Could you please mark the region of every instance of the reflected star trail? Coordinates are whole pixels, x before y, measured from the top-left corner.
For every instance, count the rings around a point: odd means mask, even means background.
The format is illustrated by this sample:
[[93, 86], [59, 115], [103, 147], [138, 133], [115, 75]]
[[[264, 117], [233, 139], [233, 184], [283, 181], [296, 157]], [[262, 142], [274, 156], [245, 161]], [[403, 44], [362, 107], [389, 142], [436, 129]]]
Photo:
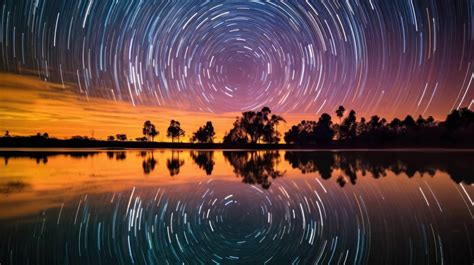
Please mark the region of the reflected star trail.
[[473, 19], [474, 3], [468, 0], [456, 1], [357, 1], [329, 2], [297, 1], [286, 3], [240, 2], [148, 1], [106, 1], [80, 0], [76, 1], [6, 0], [0, 7], [0, 70], [22, 74], [35, 74], [44, 80], [70, 86], [85, 99], [96, 97], [142, 105], [177, 107], [192, 111], [213, 112], [238, 111], [259, 108], [265, 104], [278, 112], [319, 113], [332, 111], [336, 105], [343, 104], [364, 113], [382, 112], [386, 115], [414, 114], [443, 115], [453, 109], [465, 106], [471, 107], [474, 96], [471, 86], [474, 77], [473, 54], [474, 26]]
[[[197, 158], [193, 151], [185, 151], [180, 155], [184, 162], [178, 174], [172, 174], [165, 162], [174, 151], [169, 150], [161, 152], [146, 151], [32, 152], [0, 152], [0, 156], [5, 162], [0, 171], [0, 260], [8, 264], [275, 264], [470, 264], [473, 260], [474, 221], [473, 178], [468, 163], [474, 156], [473, 152], [386, 151], [362, 152], [313, 152], [281, 151], [282, 162], [269, 161], [265, 168], [277, 168], [286, 174], [271, 180], [271, 186], [265, 186], [256, 181], [247, 181], [244, 175], [258, 176], [252, 162], [240, 165], [233, 159], [223, 159], [233, 156], [242, 157], [242, 151], [216, 151], [206, 157], [216, 161], [215, 167], [205, 170], [196, 166], [210, 163]], [[141, 164], [151, 158], [156, 161], [147, 169]], [[257, 156], [276, 151], [261, 151]], [[343, 186], [340, 178], [348, 179]]]

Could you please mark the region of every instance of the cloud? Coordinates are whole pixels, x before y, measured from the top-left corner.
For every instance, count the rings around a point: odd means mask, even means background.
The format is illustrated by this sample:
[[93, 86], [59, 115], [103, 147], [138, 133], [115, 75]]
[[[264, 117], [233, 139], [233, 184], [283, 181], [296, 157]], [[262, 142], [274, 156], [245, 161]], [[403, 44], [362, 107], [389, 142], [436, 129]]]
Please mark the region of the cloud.
[[188, 136], [207, 121], [212, 120], [218, 132], [217, 137], [222, 138], [225, 129], [230, 127], [238, 113], [226, 113], [218, 115], [209, 113], [182, 111], [168, 108], [151, 106], [132, 106], [131, 103], [90, 97], [87, 99], [79, 95], [70, 87], [64, 87], [60, 84], [49, 83], [30, 76], [23, 76], [12, 74], [0, 73], [0, 80], [0, 117], [0, 130], [4, 131], [9, 130], [12, 135], [30, 135], [39, 132], [48, 132], [51, 136], [60, 137], [69, 137], [73, 135], [90, 135], [94, 133], [94, 137], [101, 138], [118, 133], [125, 133], [130, 137], [136, 137], [141, 136], [141, 126], [145, 120], [150, 120], [155, 123], [160, 131], [159, 140], [166, 140], [164, 132], [169, 123], [170, 119], [176, 119], [180, 121]]

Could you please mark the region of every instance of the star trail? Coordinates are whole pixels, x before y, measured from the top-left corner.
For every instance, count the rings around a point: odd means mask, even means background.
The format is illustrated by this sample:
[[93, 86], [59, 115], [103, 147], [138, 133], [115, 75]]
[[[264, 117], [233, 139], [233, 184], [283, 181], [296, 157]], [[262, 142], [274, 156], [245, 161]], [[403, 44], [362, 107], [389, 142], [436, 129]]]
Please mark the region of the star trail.
[[474, 52], [474, 2], [469, 0], [453, 1], [300, 1], [281, 2], [237, 1], [114, 1], [80, 0], [75, 1], [59, 0], [5, 0], [0, 6], [0, 70], [22, 75], [35, 75], [42, 80], [68, 87], [87, 101], [92, 97], [140, 105], [169, 107], [198, 112], [218, 113], [254, 109], [269, 105], [274, 111], [290, 113], [313, 113], [332, 112], [337, 105], [343, 104], [364, 113], [380, 112], [389, 116], [405, 114], [443, 115], [454, 109], [473, 106]]
[[[33, 154], [20, 152], [0, 153], [0, 159], [9, 161], [0, 170], [0, 259], [7, 264], [292, 264], [469, 264], [473, 262], [474, 218], [474, 186], [468, 163], [474, 156], [473, 152], [380, 151], [368, 152], [328, 152], [322, 153], [291, 151], [279, 151], [284, 159], [279, 164], [266, 166], [284, 169], [285, 175], [271, 180], [269, 187], [243, 181], [243, 176], [236, 175], [235, 166], [225, 162], [222, 151], [210, 151], [217, 162], [211, 174], [197, 167], [190, 151], [181, 151], [182, 169], [178, 175], [167, 171], [165, 161], [174, 151], [129, 151], [54, 152]], [[139, 166], [149, 158], [156, 159], [156, 166], [146, 171]], [[240, 167], [250, 169], [248, 175], [259, 179], [258, 170], [243, 163]], [[347, 184], [341, 185], [340, 178], [347, 178]]]

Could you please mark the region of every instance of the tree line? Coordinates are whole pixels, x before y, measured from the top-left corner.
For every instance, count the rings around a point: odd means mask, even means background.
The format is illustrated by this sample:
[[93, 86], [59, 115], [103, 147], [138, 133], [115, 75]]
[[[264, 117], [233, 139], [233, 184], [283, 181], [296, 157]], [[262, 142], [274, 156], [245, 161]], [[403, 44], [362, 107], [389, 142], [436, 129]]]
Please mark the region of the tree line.
[[[282, 135], [278, 130], [279, 125], [286, 122], [282, 116], [273, 114], [269, 107], [264, 107], [259, 111], [245, 111], [234, 121], [233, 126], [224, 136], [222, 143], [240, 145], [264, 143], [269, 144], [277, 144], [283, 139], [285, 143], [297, 145], [328, 145], [335, 143], [350, 145], [375, 145], [387, 143], [396, 144], [406, 144], [455, 142], [469, 144], [473, 144], [474, 126], [474, 113], [467, 108], [455, 109], [448, 115], [444, 121], [437, 121], [431, 116], [424, 118], [421, 114], [415, 119], [409, 114], [403, 119], [395, 118], [389, 121], [375, 114], [368, 119], [363, 117], [358, 119], [355, 110], [346, 111], [345, 106], [339, 106], [334, 112], [339, 122], [335, 124], [330, 114], [324, 113], [316, 120], [304, 120], [293, 126]], [[194, 143], [213, 143], [215, 138], [213, 123], [209, 121], [192, 134], [190, 141]], [[179, 121], [172, 120], [167, 131], [167, 136], [174, 140], [184, 136], [185, 132], [181, 129]], [[159, 133], [150, 121], [146, 121], [143, 130], [144, 137], [139, 140], [150, 141]]]
[[[448, 115], [444, 121], [435, 121], [432, 116], [425, 118], [419, 115], [417, 119], [408, 114], [404, 119], [395, 118], [389, 121], [375, 114], [368, 119], [363, 117], [358, 119], [355, 110], [346, 111], [345, 106], [340, 106], [334, 111], [339, 122], [334, 122], [330, 114], [324, 113], [316, 120], [304, 120], [293, 126], [282, 135], [278, 129], [279, 124], [287, 122], [282, 116], [273, 114], [269, 107], [264, 107], [259, 111], [246, 111], [236, 118], [231, 129], [223, 136], [223, 145], [253, 145], [262, 143], [269, 144], [279, 144], [283, 139], [285, 143], [294, 145], [337, 146], [376, 146], [381, 145], [396, 146], [425, 145], [440, 146], [452, 144], [470, 146], [474, 146], [474, 113], [467, 108], [455, 109]], [[215, 131], [212, 121], [208, 121], [192, 133], [189, 139], [191, 143], [212, 144], [215, 140]], [[181, 127], [181, 122], [172, 119], [166, 131], [166, 137], [170, 138], [172, 142], [181, 142], [182, 138], [186, 136], [186, 132]], [[160, 133], [152, 121], [148, 120], [143, 123], [142, 137], [135, 138], [136, 141], [145, 142], [152, 142]], [[107, 137], [107, 141], [130, 141], [126, 134], [121, 133]], [[85, 136], [73, 136], [71, 140], [94, 140]], [[38, 134], [32, 138], [49, 138], [48, 133]], [[8, 130], [3, 138], [11, 137]]]

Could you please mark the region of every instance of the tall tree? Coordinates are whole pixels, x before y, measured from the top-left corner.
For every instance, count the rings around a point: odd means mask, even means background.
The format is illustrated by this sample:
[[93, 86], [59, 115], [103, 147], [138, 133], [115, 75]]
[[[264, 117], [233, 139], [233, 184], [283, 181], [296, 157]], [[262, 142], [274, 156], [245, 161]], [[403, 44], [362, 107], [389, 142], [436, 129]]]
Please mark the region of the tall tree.
[[280, 116], [276, 115], [268, 116], [272, 113], [269, 107], [263, 107], [259, 112], [251, 111], [243, 112], [241, 117], [237, 117], [236, 121], [234, 122], [234, 126], [228, 134], [224, 138], [224, 143], [257, 143], [261, 140], [268, 143], [274, 143], [279, 141], [279, 134], [276, 128], [279, 123], [285, 120]]
[[155, 136], [156, 137], [159, 133], [159, 131], [155, 129], [157, 128], [155, 126], [151, 121], [148, 120], [144, 122], [143, 129], [143, 135], [149, 140], [150, 138], [152, 142], [153, 141]]
[[346, 140], [348, 139], [352, 139], [356, 137], [357, 131], [356, 112], [352, 109], [349, 114], [344, 120], [340, 126], [340, 139]]
[[344, 115], [345, 111], [345, 108], [341, 105], [341, 107], [340, 105], [336, 111], [336, 114], [339, 119], [339, 120], [341, 124], [341, 120]]
[[191, 138], [191, 142], [208, 143], [213, 143], [215, 136], [214, 128], [211, 121], [208, 121], [205, 125], [201, 127], [195, 132], [194, 132], [192, 137]]
[[327, 143], [331, 142], [334, 136], [334, 131], [332, 128], [332, 124], [331, 117], [328, 113], [323, 113], [319, 119], [317, 124], [315, 128], [314, 127], [315, 139], [316, 143]]
[[167, 133], [167, 137], [171, 138], [173, 143], [174, 142], [175, 138], [177, 138], [179, 143], [180, 139], [180, 137], [185, 135], [185, 131], [180, 127], [180, 122], [175, 120], [171, 120], [170, 122], [170, 126], [168, 128]]

